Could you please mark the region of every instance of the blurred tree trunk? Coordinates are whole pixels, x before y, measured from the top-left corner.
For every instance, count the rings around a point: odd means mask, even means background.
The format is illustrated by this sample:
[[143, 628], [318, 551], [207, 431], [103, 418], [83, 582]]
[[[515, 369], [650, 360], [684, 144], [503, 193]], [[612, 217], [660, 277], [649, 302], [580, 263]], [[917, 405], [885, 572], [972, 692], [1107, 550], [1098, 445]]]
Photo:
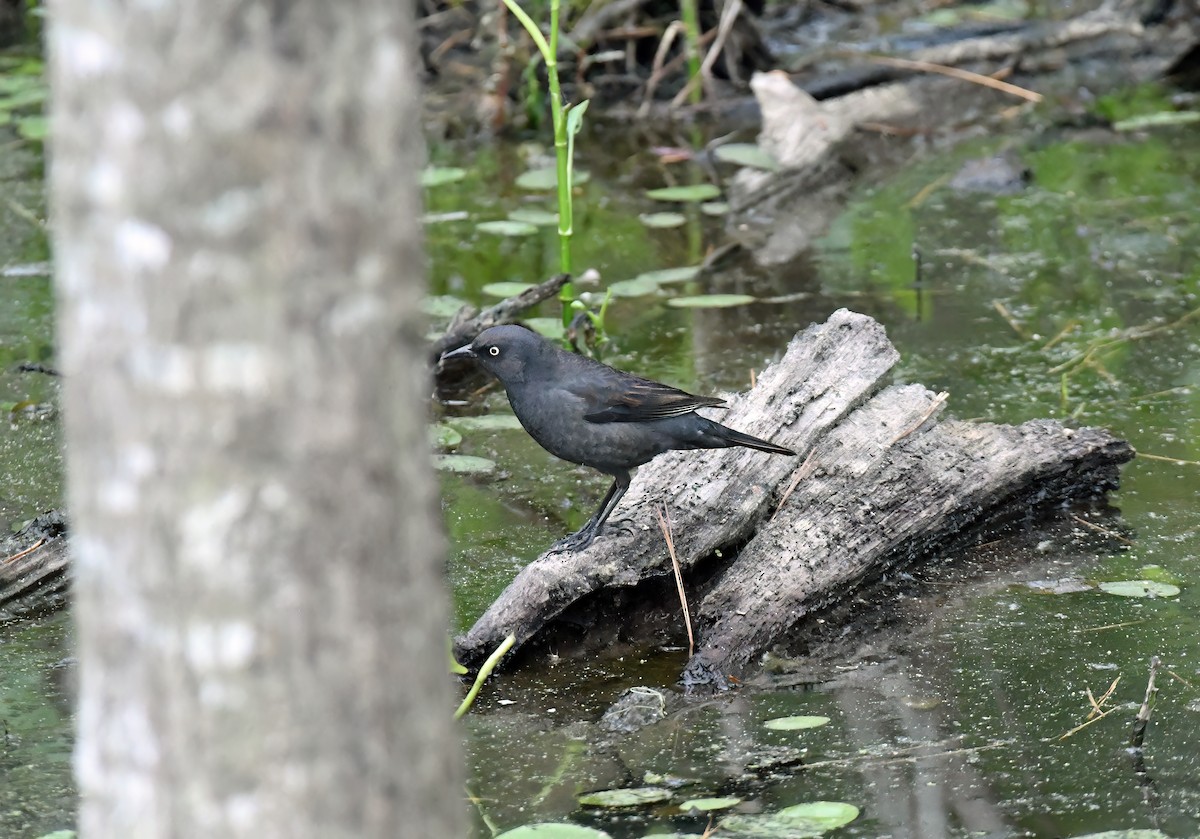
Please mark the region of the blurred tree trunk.
[[53, 92], [52, 196], [73, 542], [80, 677], [76, 771], [82, 797], [80, 824], [84, 837], [451, 837], [461, 834], [459, 769], [445, 656], [447, 609], [422, 413], [427, 390], [417, 303], [424, 287], [417, 184], [421, 150], [412, 9], [392, 0], [266, 2], [181, 0], [136, 4], [56, 1], [49, 31]]

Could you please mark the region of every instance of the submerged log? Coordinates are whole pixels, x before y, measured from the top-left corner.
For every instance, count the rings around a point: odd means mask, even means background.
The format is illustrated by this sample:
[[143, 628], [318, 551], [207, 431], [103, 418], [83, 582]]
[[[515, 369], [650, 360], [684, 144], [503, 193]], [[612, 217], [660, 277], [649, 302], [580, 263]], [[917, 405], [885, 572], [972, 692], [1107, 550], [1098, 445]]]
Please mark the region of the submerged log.
[[0, 541], [0, 621], [24, 617], [61, 607], [66, 603], [69, 587], [69, 562], [66, 519], [60, 511], [51, 511], [37, 517], [20, 531]]
[[1013, 506], [1094, 496], [1117, 487], [1118, 465], [1134, 457], [1130, 445], [1097, 428], [1069, 429], [1056, 422], [1038, 420], [1017, 426], [937, 420], [945, 399], [918, 385], [887, 386], [888, 373], [900, 357], [875, 320], [843, 309], [794, 337], [782, 359], [762, 373], [754, 389], [733, 399], [723, 423], [796, 449], [800, 458], [767, 457], [747, 449], [667, 453], [641, 468], [612, 520], [628, 519], [626, 528], [611, 527], [584, 552], [543, 555], [525, 567], [455, 647], [460, 661], [476, 664], [512, 632], [519, 644], [555, 636], [556, 620], [587, 599], [620, 592], [672, 573], [657, 516], [664, 503], [670, 517], [676, 555], [686, 577], [706, 577], [697, 617], [697, 650], [683, 673], [685, 682], [724, 685], [728, 677], [744, 675], [757, 657], [785, 638], [806, 616], [849, 595], [856, 587], [898, 566], [918, 562], [961, 540], [964, 532], [1012, 513]]

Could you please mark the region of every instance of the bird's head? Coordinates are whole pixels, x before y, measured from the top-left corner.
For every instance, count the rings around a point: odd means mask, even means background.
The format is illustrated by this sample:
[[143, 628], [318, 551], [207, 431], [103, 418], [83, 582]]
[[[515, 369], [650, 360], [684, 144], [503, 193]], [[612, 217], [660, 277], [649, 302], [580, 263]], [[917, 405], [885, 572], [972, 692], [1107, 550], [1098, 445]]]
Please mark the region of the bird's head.
[[523, 327], [512, 325], [502, 325], [489, 328], [480, 333], [471, 344], [444, 354], [441, 359], [460, 358], [472, 358], [504, 384], [525, 380], [529, 366], [541, 359], [552, 362], [554, 346], [535, 333]]

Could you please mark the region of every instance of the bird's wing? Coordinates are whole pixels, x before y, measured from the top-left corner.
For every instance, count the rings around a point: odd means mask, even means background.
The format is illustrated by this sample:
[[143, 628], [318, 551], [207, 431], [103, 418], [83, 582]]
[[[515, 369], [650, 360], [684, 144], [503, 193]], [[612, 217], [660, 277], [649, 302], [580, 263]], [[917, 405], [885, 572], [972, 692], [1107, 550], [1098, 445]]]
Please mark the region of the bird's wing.
[[593, 377], [585, 382], [572, 383], [567, 388], [572, 394], [583, 399], [586, 406], [584, 419], [592, 423], [648, 421], [686, 414], [700, 407], [725, 405], [724, 400], [711, 397], [697, 396], [669, 386], [613, 370], [609, 376]]

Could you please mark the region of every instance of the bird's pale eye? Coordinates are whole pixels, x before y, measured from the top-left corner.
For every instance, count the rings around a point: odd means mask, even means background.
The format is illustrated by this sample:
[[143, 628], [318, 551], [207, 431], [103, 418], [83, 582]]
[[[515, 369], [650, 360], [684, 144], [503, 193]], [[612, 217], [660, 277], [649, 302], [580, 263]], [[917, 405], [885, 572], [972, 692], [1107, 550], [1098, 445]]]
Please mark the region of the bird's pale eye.
[[491, 346], [488, 350], [489, 354], [494, 357], [499, 355], [500, 351], [499, 347], [495, 346]]

